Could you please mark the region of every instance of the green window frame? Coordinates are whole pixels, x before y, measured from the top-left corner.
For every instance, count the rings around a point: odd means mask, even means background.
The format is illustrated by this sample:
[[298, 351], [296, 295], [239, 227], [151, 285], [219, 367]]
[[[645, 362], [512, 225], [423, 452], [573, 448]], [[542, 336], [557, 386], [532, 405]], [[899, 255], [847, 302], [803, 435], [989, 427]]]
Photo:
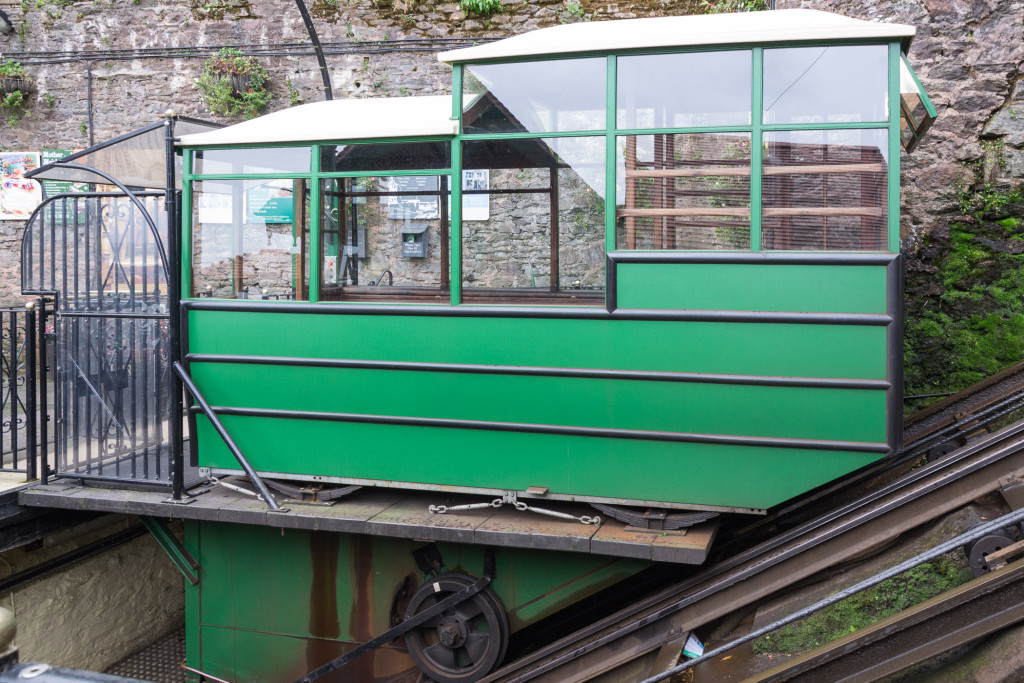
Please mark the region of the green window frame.
[[[431, 136], [412, 138], [360, 139], [353, 140], [341, 139], [314, 143], [274, 144], [267, 147], [310, 147], [310, 169], [301, 173], [245, 174], [193, 174], [193, 154], [206, 149], [231, 149], [236, 147], [228, 145], [182, 149], [182, 180], [183, 184], [182, 205], [187, 208], [181, 214], [182, 238], [180, 247], [181, 265], [181, 299], [195, 299], [195, 294], [191, 288], [193, 236], [192, 231], [192, 181], [217, 180], [244, 180], [277, 179], [306, 180], [310, 191], [309, 219], [310, 223], [308, 287], [308, 298], [303, 303], [320, 303], [321, 226], [320, 217], [321, 208], [319, 187], [322, 179], [391, 176], [451, 176], [451, 169], [409, 170], [380, 170], [361, 172], [320, 172], [321, 148], [338, 145], [367, 145], [387, 143], [448, 142], [454, 146], [453, 138], [445, 136]], [[453, 226], [456, 220], [451, 215], [449, 219]], [[252, 148], [250, 144], [237, 147]], [[451, 253], [452, 237], [448, 247]], [[453, 214], [456, 205], [453, 197]]]

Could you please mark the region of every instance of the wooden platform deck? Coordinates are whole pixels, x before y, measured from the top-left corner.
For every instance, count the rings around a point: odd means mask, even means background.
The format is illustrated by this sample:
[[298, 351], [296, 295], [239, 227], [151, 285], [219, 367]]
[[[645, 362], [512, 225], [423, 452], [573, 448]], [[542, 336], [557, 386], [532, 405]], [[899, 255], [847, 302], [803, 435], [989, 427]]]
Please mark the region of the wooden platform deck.
[[[183, 519], [191, 519], [404, 538], [587, 553], [684, 564], [702, 564], [706, 558], [719, 524], [714, 520], [683, 531], [651, 531], [630, 529], [617, 520], [603, 519], [599, 525], [589, 525], [506, 507], [431, 514], [428, 506], [488, 502], [486, 497], [366, 487], [330, 505], [283, 502], [286, 511], [273, 512], [261, 501], [220, 486], [193, 489], [189, 504], [172, 503], [167, 493], [81, 486], [58, 478], [46, 486], [36, 483], [18, 492], [20, 505]], [[597, 512], [587, 505], [530, 500], [530, 505], [578, 515], [593, 515]]]

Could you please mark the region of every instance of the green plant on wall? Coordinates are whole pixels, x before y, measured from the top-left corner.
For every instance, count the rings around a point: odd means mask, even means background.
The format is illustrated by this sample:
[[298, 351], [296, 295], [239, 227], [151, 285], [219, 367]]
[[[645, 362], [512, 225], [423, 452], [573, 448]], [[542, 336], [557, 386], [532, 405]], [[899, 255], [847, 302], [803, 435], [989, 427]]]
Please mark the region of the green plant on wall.
[[32, 86], [31, 80], [27, 78], [24, 69], [20, 63], [10, 59], [0, 61], [0, 108], [6, 116], [8, 125], [13, 126], [17, 124], [25, 114], [28, 104], [28, 94]]
[[461, 0], [461, 9], [467, 14], [474, 14], [487, 17], [501, 10], [501, 0]]
[[18, 62], [10, 59], [6, 59], [0, 62], [0, 78], [25, 78], [26, 75], [23, 66]]
[[759, 11], [770, 9], [768, 0], [703, 0], [701, 6], [706, 13], [718, 13]]
[[[1024, 191], [1000, 191], [985, 184], [977, 190], [961, 190], [957, 197], [970, 215], [950, 226], [948, 240], [924, 243], [925, 267], [907, 273], [907, 316], [905, 328], [905, 393], [910, 396], [957, 391], [1024, 359]], [[923, 399], [908, 403], [908, 410], [922, 407], [930, 400]]]
[[265, 108], [272, 98], [272, 94], [267, 90], [268, 74], [255, 57], [247, 56], [234, 48], [223, 48], [214, 56], [204, 61], [202, 75], [195, 81], [204, 102], [213, 113], [231, 117], [240, 116], [247, 118], [254, 118]]

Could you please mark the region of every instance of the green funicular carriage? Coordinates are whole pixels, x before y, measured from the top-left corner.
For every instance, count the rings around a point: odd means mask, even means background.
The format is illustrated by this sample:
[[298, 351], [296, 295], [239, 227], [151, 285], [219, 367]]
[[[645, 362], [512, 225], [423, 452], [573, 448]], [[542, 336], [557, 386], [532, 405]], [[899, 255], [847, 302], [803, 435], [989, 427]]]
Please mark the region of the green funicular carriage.
[[[244, 468], [214, 425], [218, 422], [259, 477], [302, 485], [365, 487], [306, 529], [283, 512], [243, 525], [228, 512], [186, 523], [186, 544], [202, 566], [200, 584], [187, 587], [189, 664], [228, 680], [284, 681], [299, 677], [495, 572], [489, 589], [348, 666], [354, 681], [416, 679], [413, 660], [435, 681], [474, 681], [501, 664], [510, 640], [520, 652], [550, 617], [595, 601], [657, 560], [697, 563], [704, 559], [716, 522], [704, 521], [689, 535], [702, 547], [673, 555], [671, 537], [633, 552], [597, 538], [561, 536], [511, 509], [489, 528], [470, 512], [431, 517], [426, 508], [495, 500], [587, 516], [595, 514], [706, 520], [715, 513], [758, 513], [893, 453], [901, 443], [902, 267], [899, 251], [899, 163], [936, 116], [905, 57], [914, 29], [806, 10], [567, 24], [439, 55], [453, 70], [453, 96], [333, 101], [298, 106], [226, 128], [182, 136], [181, 332], [183, 367], [207, 407], [190, 411], [193, 463], [215, 477], [237, 474]], [[405, 495], [422, 511], [414, 520], [388, 512]]]

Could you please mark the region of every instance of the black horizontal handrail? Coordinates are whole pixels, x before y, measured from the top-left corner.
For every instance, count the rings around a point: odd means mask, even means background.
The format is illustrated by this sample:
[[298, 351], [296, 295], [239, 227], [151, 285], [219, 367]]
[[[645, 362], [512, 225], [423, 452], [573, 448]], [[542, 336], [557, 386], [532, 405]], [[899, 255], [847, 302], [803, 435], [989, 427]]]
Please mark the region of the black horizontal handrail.
[[875, 442], [841, 441], [726, 435], [578, 426], [507, 422], [453, 418], [441, 418], [295, 410], [222, 406], [208, 407], [211, 413], [243, 417], [272, 418], [364, 424], [443, 428], [588, 437], [627, 439], [631, 440], [730, 445], [871, 453], [888, 453], [888, 444]]
[[888, 390], [893, 385], [886, 379], [799, 377], [665, 371], [545, 367], [404, 361], [390, 361], [372, 360], [190, 353], [185, 359], [191, 363], [262, 365], [297, 367], [406, 371], [548, 377], [565, 377], [593, 379], [680, 382], [761, 386]]

